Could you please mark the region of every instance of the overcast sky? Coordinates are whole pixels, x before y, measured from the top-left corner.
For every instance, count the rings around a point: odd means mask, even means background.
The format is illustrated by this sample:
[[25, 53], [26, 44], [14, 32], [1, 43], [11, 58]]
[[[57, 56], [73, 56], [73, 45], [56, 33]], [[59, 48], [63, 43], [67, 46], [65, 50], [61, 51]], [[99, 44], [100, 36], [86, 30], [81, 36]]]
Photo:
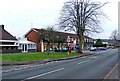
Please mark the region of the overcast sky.
[[[1, 24], [5, 25], [5, 29], [9, 32], [14, 36], [21, 37], [32, 28], [43, 28], [47, 26], [56, 24], [59, 16], [60, 10], [62, 8], [63, 4], [66, 0], [0, 0], [0, 24]], [[101, 22], [101, 26], [104, 30], [105, 31], [99, 34], [95, 34], [91, 37], [96, 38], [109, 38], [111, 34], [112, 31], [118, 28], [118, 0], [97, 0], [95, 1], [104, 2], [110, 2], [110, 3], [103, 7], [103, 11], [107, 16], [109, 19], [108, 21], [107, 19]], [[96, 0], [92, 0], [94, 1]]]

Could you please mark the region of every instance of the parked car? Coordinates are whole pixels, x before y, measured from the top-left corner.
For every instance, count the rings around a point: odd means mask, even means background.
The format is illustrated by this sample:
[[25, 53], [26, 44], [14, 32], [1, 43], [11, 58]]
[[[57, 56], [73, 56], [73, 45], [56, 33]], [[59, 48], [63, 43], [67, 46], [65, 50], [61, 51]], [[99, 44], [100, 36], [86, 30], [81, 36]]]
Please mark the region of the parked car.
[[62, 51], [63, 52], [67, 52], [69, 50], [66, 48], [62, 48], [61, 52]]
[[55, 48], [54, 51], [57, 52], [67, 52], [69, 50], [66, 48]]
[[90, 51], [96, 51], [98, 49], [95, 47], [90, 47], [90, 49], [89, 47]]
[[114, 49], [114, 46], [107, 46], [107, 49]]
[[54, 50], [56, 52], [60, 52], [61, 50], [59, 48], [55, 47]]
[[78, 43], [77, 45], [76, 43], [75, 48], [77, 50], [80, 48]]
[[49, 48], [49, 51], [53, 51], [53, 49], [51, 48]]
[[106, 48], [104, 47], [98, 47], [98, 50], [106, 50]]

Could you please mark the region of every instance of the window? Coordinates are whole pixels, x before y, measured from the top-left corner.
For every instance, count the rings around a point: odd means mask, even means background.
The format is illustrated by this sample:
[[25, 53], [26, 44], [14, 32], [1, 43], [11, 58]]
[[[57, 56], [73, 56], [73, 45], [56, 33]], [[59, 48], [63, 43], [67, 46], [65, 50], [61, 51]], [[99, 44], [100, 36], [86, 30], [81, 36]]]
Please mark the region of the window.
[[32, 49], [36, 49], [36, 45], [34, 44], [32, 44]]
[[32, 44], [30, 44], [30, 49], [32, 49]]
[[30, 44], [28, 44], [28, 49], [30, 49]]
[[36, 49], [36, 44], [28, 44], [28, 49]]
[[84, 42], [86, 42], [86, 39], [84, 39]]
[[93, 39], [91, 39], [91, 42], [93, 42]]
[[11, 49], [11, 47], [7, 48], [10, 49]]
[[19, 44], [18, 49], [22, 49], [22, 44]]
[[0, 45], [2, 45], [2, 42], [0, 42]]
[[90, 39], [88, 39], [88, 42], [90, 42]]
[[34, 48], [36, 49], [36, 44], [34, 44]]
[[34, 44], [32, 44], [32, 50], [34, 48]]

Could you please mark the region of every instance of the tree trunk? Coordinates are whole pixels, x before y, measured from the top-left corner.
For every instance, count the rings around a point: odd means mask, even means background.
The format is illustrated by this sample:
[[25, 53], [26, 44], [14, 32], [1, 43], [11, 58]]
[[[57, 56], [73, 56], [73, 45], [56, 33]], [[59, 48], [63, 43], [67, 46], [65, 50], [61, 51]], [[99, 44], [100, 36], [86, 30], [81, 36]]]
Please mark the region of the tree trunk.
[[47, 51], [48, 53], [47, 54], [49, 55], [50, 43], [48, 41], [47, 46]]
[[78, 53], [83, 53], [82, 50], [82, 35], [78, 36], [79, 40], [79, 46]]
[[58, 44], [58, 52], [60, 52], [60, 41]]

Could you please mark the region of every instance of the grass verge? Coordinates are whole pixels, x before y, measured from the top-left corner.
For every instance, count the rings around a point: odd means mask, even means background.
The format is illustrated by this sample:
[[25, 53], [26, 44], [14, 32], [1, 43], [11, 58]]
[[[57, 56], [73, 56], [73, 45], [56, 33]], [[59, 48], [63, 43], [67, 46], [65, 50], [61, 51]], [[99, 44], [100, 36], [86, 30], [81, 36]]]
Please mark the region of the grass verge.
[[1, 57], [2, 55], [2, 62], [15, 62], [28, 61], [39, 60], [44, 59], [48, 59], [59, 58], [71, 56], [75, 56], [79, 54], [75, 53], [70, 53], [68, 56], [67, 52], [51, 52], [50, 51], [49, 56], [47, 52], [30, 52], [32, 53], [26, 52], [28, 53], [11, 53], [7, 54], [9, 53], [5, 54], [0, 54]]

